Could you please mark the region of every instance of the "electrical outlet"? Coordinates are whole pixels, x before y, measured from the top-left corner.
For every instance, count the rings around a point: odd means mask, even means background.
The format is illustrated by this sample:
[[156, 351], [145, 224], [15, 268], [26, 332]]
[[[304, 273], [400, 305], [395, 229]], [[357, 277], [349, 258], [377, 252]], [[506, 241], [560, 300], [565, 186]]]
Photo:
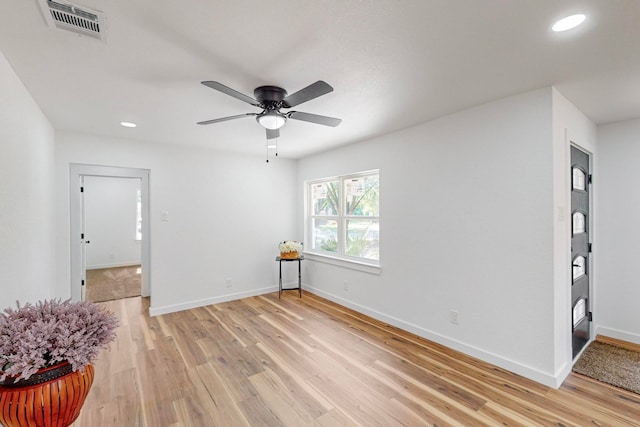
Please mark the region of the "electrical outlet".
[[343, 283], [343, 287], [345, 291], [346, 289], [348, 292], [349, 288], [349, 282], [345, 280]]
[[458, 325], [459, 323], [459, 312], [455, 310], [450, 310], [449, 315], [449, 319], [452, 324], [454, 324]]
[[232, 278], [229, 277], [225, 279], [225, 283], [227, 288], [232, 287]]

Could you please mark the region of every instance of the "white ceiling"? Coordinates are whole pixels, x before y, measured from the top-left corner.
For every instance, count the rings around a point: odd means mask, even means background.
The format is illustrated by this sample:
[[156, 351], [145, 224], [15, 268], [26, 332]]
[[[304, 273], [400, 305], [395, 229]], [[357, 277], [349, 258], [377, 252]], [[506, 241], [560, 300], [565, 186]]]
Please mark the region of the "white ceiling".
[[[278, 85], [292, 93], [317, 80], [326, 80], [336, 91], [299, 106], [295, 110], [343, 118], [341, 126], [333, 128], [291, 120], [281, 130], [279, 156], [295, 158], [414, 125], [470, 106], [553, 84], [596, 124], [640, 117], [640, 0], [629, 0], [217, 0], [160, 1], [156, 0], [78, 0], [74, 3], [105, 12], [108, 23], [107, 43], [48, 28], [36, 0], [0, 0], [3, 12], [0, 18], [0, 49], [56, 129], [162, 143], [193, 145], [260, 155], [264, 153], [265, 131], [251, 117], [205, 126], [195, 125], [199, 121], [259, 110], [200, 84], [201, 80], [215, 80], [250, 96], [259, 85]], [[550, 28], [556, 19], [578, 12], [588, 15], [584, 25], [567, 33], [552, 33]], [[120, 121], [137, 122], [137, 129], [121, 128]]]

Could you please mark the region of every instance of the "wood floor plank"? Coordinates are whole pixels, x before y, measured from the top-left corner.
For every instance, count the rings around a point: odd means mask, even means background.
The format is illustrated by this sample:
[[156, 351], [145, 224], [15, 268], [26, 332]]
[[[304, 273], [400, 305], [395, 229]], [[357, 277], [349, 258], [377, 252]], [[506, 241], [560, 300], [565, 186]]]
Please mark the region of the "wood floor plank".
[[305, 392], [310, 398], [303, 400], [311, 401], [320, 408], [317, 412], [324, 412], [332, 410], [334, 406], [327, 398], [316, 390], [311, 385], [307, 380], [311, 373], [309, 369], [303, 368], [299, 369], [297, 365], [292, 365], [286, 362], [277, 355], [260, 343], [253, 347], [249, 347], [247, 351], [261, 351], [259, 355], [255, 353], [257, 357], [265, 359], [264, 364], [269, 366], [269, 368], [280, 375], [290, 389], [294, 390], [296, 394], [302, 396]]
[[467, 425], [490, 425], [485, 418], [478, 410], [486, 402], [482, 401], [474, 404], [475, 408], [468, 405], [469, 397], [467, 396], [463, 399], [456, 399], [450, 395], [449, 388], [441, 383], [434, 383], [430, 379], [418, 378], [406, 373], [402, 370], [382, 362], [377, 363], [391, 374], [396, 377], [395, 381], [403, 385], [405, 391], [403, 394], [410, 394], [417, 397], [422, 401], [429, 402], [431, 407], [436, 408], [442, 413], [447, 414], [450, 418], [454, 412], [456, 414], [455, 419], [463, 421]]
[[620, 347], [633, 351], [640, 352], [640, 344], [632, 343], [618, 339], [613, 338], [600, 335], [596, 336], [596, 340], [601, 342]]
[[332, 409], [332, 410], [324, 414], [316, 419], [317, 426], [322, 427], [360, 427], [361, 425], [350, 419], [343, 413], [336, 409]]
[[212, 347], [218, 348], [218, 357], [212, 358], [209, 362], [213, 367], [224, 382], [225, 382], [227, 391], [235, 401], [241, 401], [255, 396], [258, 393], [250, 382], [248, 378], [262, 371], [263, 369], [260, 363], [250, 358], [250, 354], [244, 350], [244, 347], [224, 346], [219, 343], [213, 344], [214, 339], [205, 340]]
[[149, 298], [131, 298], [100, 303], [115, 312], [121, 321], [116, 340], [95, 364], [96, 376], [93, 388], [74, 427], [295, 426], [494, 426], [640, 426], [640, 396], [572, 373], [559, 390], [555, 390], [363, 315], [307, 292], [302, 297], [289, 293], [280, 298], [274, 293], [153, 317], [148, 317]]
[[532, 425], [532, 420], [527, 418], [516, 412], [506, 407], [499, 405], [494, 402], [488, 401], [479, 411], [487, 417], [495, 421], [496, 424], [507, 426], [519, 426], [526, 427]]
[[239, 405], [250, 426], [281, 427], [284, 425], [273, 410], [263, 401], [259, 395], [257, 395], [239, 402]]
[[409, 409], [400, 409], [395, 405], [389, 405], [389, 399], [396, 394], [391, 388], [377, 386], [374, 390], [365, 382], [371, 380], [358, 369], [350, 364], [344, 364], [339, 360], [326, 353], [320, 352], [316, 352], [306, 355], [316, 363], [325, 367], [322, 373], [308, 379], [314, 387], [330, 398], [334, 405], [343, 412], [348, 414], [358, 422], [368, 426], [406, 425], [407, 419], [403, 415]]
[[285, 425], [295, 426], [306, 425], [311, 425], [315, 419], [324, 413], [321, 411], [308, 411], [311, 406], [305, 405], [303, 400], [290, 389], [286, 385], [283, 379], [270, 370], [266, 370], [261, 373], [255, 375], [249, 378], [263, 400], [271, 409], [278, 418]]
[[213, 421], [210, 414], [197, 398], [190, 396], [187, 396], [173, 401], [172, 403], [179, 421], [178, 424], [185, 427], [208, 427], [214, 425]]
[[222, 378], [220, 378], [215, 369], [211, 364], [207, 363], [196, 368], [199, 377], [199, 381], [206, 390], [206, 394], [205, 398], [210, 400], [215, 409], [210, 412], [213, 419], [212, 425], [223, 426], [227, 425], [241, 427], [250, 425], [244, 416], [237, 403], [229, 393]]

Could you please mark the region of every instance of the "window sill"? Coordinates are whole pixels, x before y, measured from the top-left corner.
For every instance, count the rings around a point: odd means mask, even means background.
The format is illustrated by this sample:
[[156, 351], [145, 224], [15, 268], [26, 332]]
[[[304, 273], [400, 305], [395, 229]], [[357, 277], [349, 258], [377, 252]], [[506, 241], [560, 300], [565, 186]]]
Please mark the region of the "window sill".
[[308, 252], [304, 251], [305, 260], [309, 260], [324, 263], [332, 265], [373, 274], [380, 275], [382, 271], [382, 267], [378, 265], [335, 257], [315, 252]]

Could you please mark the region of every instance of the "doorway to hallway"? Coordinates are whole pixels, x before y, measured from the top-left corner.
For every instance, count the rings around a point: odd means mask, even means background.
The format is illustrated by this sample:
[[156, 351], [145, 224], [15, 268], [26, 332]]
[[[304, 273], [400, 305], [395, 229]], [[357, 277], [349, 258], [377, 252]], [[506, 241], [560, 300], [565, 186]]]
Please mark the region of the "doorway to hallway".
[[[86, 230], [86, 209], [84, 187], [84, 181], [93, 177], [110, 178], [133, 178], [140, 181], [140, 224], [133, 225], [129, 231], [132, 241], [139, 235], [139, 262], [126, 262], [122, 266], [139, 264], [141, 280], [140, 291], [142, 296], [151, 296], [150, 252], [149, 197], [149, 170], [128, 168], [75, 164], [70, 164], [70, 213], [71, 225], [70, 229], [71, 255], [71, 295], [74, 300], [83, 300], [87, 298], [87, 250], [92, 241]], [[109, 257], [113, 255], [115, 260], [115, 251], [107, 252]], [[103, 267], [118, 267], [118, 265], [106, 265]], [[101, 265], [94, 265], [95, 268]]]

